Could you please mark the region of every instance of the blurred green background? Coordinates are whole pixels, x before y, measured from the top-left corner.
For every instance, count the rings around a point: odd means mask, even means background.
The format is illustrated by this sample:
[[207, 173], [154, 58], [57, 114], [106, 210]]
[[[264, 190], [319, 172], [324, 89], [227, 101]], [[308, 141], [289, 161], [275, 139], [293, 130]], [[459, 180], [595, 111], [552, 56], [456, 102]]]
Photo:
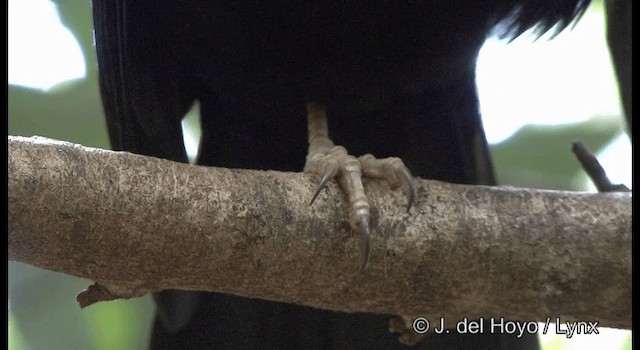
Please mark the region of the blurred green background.
[[[25, 31], [38, 33], [54, 23], [39, 23], [35, 17], [26, 16], [18, 7], [33, 6], [26, 11], [35, 11], [35, 6], [46, 6], [47, 0], [9, 0], [9, 58], [8, 127], [9, 134], [26, 136], [39, 135], [73, 142], [92, 147], [109, 148], [97, 83], [97, 70], [93, 48], [92, 23], [89, 0], [63, 0], [54, 2], [61, 22], [73, 35], [78, 44], [84, 61], [86, 76], [57, 84], [46, 90], [12, 84], [13, 69], [28, 62], [27, 70], [58, 70], [62, 62], [47, 66], [48, 60], [66, 53], [54, 45], [24, 56], [12, 56], [14, 52], [23, 51], [22, 47], [42, 48], [43, 44], [34, 39], [23, 39], [18, 35]], [[154, 307], [149, 296], [132, 300], [101, 303], [80, 311], [74, 296], [89, 285], [90, 281], [43, 270], [19, 263], [9, 262], [8, 273], [9, 349], [145, 349]], [[555, 189], [590, 190], [589, 186], [570, 150], [572, 140], [581, 139], [595, 152], [602, 151], [616, 139], [626, 145], [627, 149], [613, 148], [613, 164], [624, 163], [622, 178], [630, 179], [630, 145], [624, 135], [625, 128], [620, 114], [587, 113], [580, 122], [558, 125], [526, 125], [503, 141], [491, 145], [500, 184]], [[606, 330], [599, 335], [587, 335], [573, 339], [545, 336], [541, 339], [546, 349], [582, 348], [606, 344], [606, 348], [631, 349], [630, 331]], [[596, 0], [589, 13], [602, 19], [602, 3]], [[187, 123], [187, 132], [197, 134], [193, 129], [196, 123]], [[487, 119], [500, 117], [485, 115]], [[558, 75], [557, 80], [567, 79]], [[593, 73], [585, 70], [585, 76]], [[537, 96], [528, 96], [534, 101]]]

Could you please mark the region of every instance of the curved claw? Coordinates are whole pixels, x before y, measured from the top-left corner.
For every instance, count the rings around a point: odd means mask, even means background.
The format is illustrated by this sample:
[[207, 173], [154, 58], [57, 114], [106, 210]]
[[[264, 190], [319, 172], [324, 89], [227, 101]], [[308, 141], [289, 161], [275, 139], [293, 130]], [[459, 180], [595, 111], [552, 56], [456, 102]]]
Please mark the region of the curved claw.
[[309, 205], [312, 205], [315, 200], [319, 194], [321, 190], [325, 187], [329, 180], [330, 180], [336, 176], [338, 169], [338, 164], [335, 162], [331, 162], [325, 167], [325, 171], [318, 186], [315, 191]]
[[366, 269], [368, 265], [370, 260], [371, 250], [371, 244], [369, 223], [367, 217], [361, 217], [359, 228], [361, 235], [362, 262], [361, 263], [360, 272], [362, 272]]
[[408, 203], [407, 208], [407, 213], [411, 209], [415, 195], [415, 187], [414, 183], [413, 178], [408, 168], [404, 166], [396, 169], [397, 174], [400, 175], [404, 190], [407, 196]]

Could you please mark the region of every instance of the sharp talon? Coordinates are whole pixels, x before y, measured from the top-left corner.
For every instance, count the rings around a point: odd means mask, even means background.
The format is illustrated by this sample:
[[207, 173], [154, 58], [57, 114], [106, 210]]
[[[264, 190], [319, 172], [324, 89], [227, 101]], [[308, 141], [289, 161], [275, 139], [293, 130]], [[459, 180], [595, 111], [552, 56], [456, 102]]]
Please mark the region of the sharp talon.
[[397, 169], [397, 173], [401, 176], [403, 187], [405, 191], [407, 198], [408, 202], [407, 209], [407, 213], [411, 209], [413, 202], [415, 194], [415, 187], [414, 183], [413, 178], [409, 170], [404, 166]]
[[361, 242], [362, 256], [362, 264], [361, 262], [360, 272], [363, 272], [367, 267], [369, 263], [371, 252], [370, 230], [369, 225], [368, 218], [362, 216], [360, 223]]
[[331, 162], [326, 166], [325, 171], [319, 184], [311, 200], [309, 205], [312, 205], [315, 200], [319, 194], [321, 190], [325, 187], [329, 180], [331, 180], [336, 175], [338, 168], [338, 164], [335, 162]]

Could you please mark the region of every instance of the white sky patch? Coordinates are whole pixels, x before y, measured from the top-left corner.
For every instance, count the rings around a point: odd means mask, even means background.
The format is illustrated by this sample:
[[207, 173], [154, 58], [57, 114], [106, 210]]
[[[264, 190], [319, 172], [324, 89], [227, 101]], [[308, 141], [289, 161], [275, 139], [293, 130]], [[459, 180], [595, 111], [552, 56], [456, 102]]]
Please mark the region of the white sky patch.
[[[604, 35], [604, 20], [601, 12], [588, 11], [573, 32], [567, 30], [550, 42], [542, 38], [533, 43], [526, 34], [509, 44], [492, 38], [483, 46], [477, 64], [477, 81], [485, 130], [489, 143], [497, 143], [507, 138], [525, 124], [559, 124], [583, 121], [595, 115], [620, 115], [617, 91]], [[47, 0], [8, 0], [8, 84], [46, 90], [64, 82], [86, 77], [85, 59], [76, 38], [60, 21], [55, 5]], [[631, 188], [631, 145], [628, 137], [622, 135], [599, 154], [598, 158], [614, 183], [623, 183]], [[601, 333], [614, 334], [618, 337], [585, 335], [567, 342], [575, 348], [617, 348], [612, 342], [629, 331], [601, 329]], [[192, 162], [196, 157], [200, 136], [197, 132], [197, 106], [193, 107], [190, 117], [183, 122], [185, 146]]]
[[181, 123], [183, 135], [183, 140], [189, 161], [193, 164], [196, 161], [201, 139], [200, 106], [199, 102], [195, 102]]
[[[477, 80], [481, 111], [486, 134], [489, 142], [495, 144], [509, 137], [525, 124], [561, 124], [583, 121], [595, 115], [620, 115], [620, 108], [617, 89], [605, 39], [603, 11], [587, 11], [574, 30], [566, 30], [551, 41], [547, 41], [548, 34], [533, 43], [531, 35], [526, 33], [511, 43], [494, 39], [488, 40], [482, 48], [477, 64]], [[61, 22], [55, 5], [48, 0], [8, 0], [8, 83], [47, 91], [60, 83], [85, 77], [86, 73], [85, 59], [76, 38]], [[631, 148], [628, 138], [623, 137], [598, 156], [613, 181], [631, 186]], [[185, 145], [192, 161], [198, 149], [199, 135], [192, 134], [194, 127], [185, 127]], [[188, 122], [197, 127], [197, 123]]]
[[56, 6], [47, 0], [8, 0], [8, 84], [43, 90], [48, 90], [58, 84], [71, 80], [82, 79], [86, 74], [86, 65], [81, 49], [75, 37], [60, 21]]
[[607, 173], [610, 180], [613, 184], [625, 184], [628, 188], [632, 189], [632, 145], [627, 135], [620, 135], [596, 156]]
[[[597, 328], [599, 334], [592, 333], [590, 334], [573, 334], [571, 338], [567, 338], [567, 334], [556, 334], [556, 324], [551, 323], [548, 333], [544, 334], [540, 331], [539, 335], [542, 348], [551, 343], [560, 340], [561, 345], [556, 343], [552, 348], [555, 349], [580, 350], [585, 349], [621, 349], [627, 338], [629, 331], [620, 329], [606, 328], [599, 326]], [[567, 325], [559, 325], [560, 332], [567, 332]], [[539, 329], [543, 329], [545, 324], [539, 322]]]
[[[566, 124], [584, 121], [595, 116], [609, 116], [620, 119], [621, 112], [618, 91], [605, 36], [605, 23], [602, 11], [590, 11], [585, 13], [575, 28], [568, 28], [552, 40], [546, 35], [534, 42], [529, 32], [510, 43], [496, 39], [489, 39], [482, 48], [477, 63], [477, 83], [484, 128], [489, 144], [500, 143], [526, 124], [542, 124], [547, 125]], [[597, 156], [613, 183], [623, 183], [631, 189], [631, 145], [627, 135], [621, 135]], [[580, 175], [578, 182], [587, 183], [590, 191], [597, 191], [586, 175]]]
[[525, 124], [561, 124], [583, 121], [595, 115], [620, 115], [618, 94], [604, 34], [604, 20], [601, 12], [588, 11], [573, 30], [566, 30], [549, 42], [547, 35], [533, 42], [529, 31], [511, 43], [490, 38], [482, 48], [477, 64], [477, 80], [481, 111], [486, 135], [490, 144], [495, 144], [507, 138]]

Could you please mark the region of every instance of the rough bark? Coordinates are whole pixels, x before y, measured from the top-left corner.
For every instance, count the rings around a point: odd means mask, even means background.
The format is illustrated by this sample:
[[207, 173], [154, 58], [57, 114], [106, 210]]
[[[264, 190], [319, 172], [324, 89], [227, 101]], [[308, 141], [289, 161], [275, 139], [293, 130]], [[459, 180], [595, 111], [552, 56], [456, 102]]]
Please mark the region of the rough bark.
[[249, 297], [283, 301], [334, 310], [445, 317], [451, 320], [484, 317], [502, 317], [523, 321], [568, 320], [598, 321], [601, 326], [631, 328], [631, 193], [590, 194], [501, 187], [466, 186], [416, 179], [417, 196], [414, 207], [407, 214], [402, 190], [389, 190], [385, 182], [364, 181], [373, 209], [373, 236], [371, 265], [364, 273], [359, 272], [359, 239], [350, 232], [343, 193], [331, 183], [311, 207], [309, 203], [318, 177], [297, 173], [227, 169], [189, 165], [127, 153], [107, 151], [41, 138], [8, 137], [9, 219], [8, 241], [9, 259], [93, 280], [98, 283], [77, 298], [82, 305], [118, 297], [129, 298], [168, 288], [224, 292]]

